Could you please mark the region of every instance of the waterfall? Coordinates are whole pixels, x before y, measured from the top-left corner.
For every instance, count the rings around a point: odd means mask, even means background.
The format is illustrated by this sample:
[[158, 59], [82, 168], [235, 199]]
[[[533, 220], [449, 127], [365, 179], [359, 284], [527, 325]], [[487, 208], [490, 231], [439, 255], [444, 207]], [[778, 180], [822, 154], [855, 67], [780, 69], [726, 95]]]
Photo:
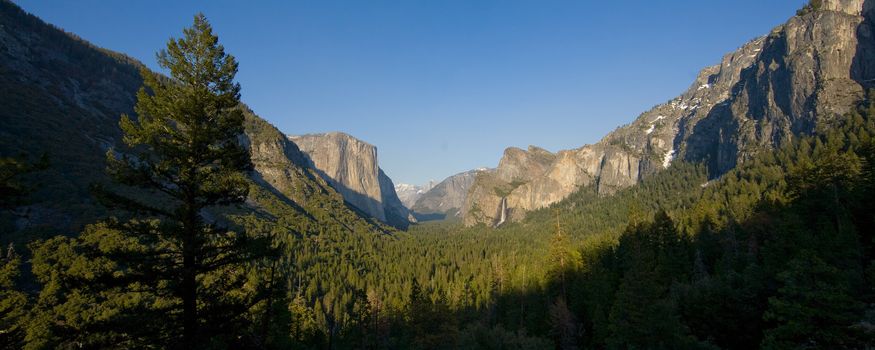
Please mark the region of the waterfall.
[[500, 206], [499, 221], [493, 227], [497, 227], [501, 225], [506, 221], [507, 211], [507, 202], [506, 197], [502, 197]]

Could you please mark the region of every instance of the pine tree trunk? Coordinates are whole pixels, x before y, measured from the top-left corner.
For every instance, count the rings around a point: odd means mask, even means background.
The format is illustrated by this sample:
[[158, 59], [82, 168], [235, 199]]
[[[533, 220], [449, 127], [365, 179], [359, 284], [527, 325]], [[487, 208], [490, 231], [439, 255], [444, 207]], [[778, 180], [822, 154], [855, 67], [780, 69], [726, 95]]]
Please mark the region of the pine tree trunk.
[[192, 242], [185, 242], [184, 247], [182, 288], [183, 310], [183, 334], [184, 342], [187, 347], [195, 346], [194, 342], [197, 332], [197, 306], [196, 283], [194, 268], [195, 258], [191, 250], [188, 246], [192, 245]]
[[192, 192], [186, 195], [185, 214], [183, 225], [183, 229], [184, 237], [182, 237], [183, 245], [182, 249], [183, 259], [182, 280], [183, 318], [183, 340], [186, 347], [191, 348], [196, 346], [195, 341], [198, 331], [197, 298], [197, 287], [196, 283], [197, 267], [197, 236], [198, 232], [197, 228], [198, 214], [195, 197]]

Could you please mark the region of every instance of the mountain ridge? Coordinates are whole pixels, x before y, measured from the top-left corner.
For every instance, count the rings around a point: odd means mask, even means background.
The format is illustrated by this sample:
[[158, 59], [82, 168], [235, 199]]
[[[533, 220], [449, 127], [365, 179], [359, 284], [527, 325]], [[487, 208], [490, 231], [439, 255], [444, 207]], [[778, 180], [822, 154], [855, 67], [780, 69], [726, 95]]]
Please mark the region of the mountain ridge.
[[486, 168], [480, 168], [457, 173], [446, 178], [421, 195], [416, 201], [411, 208], [415, 215], [422, 217], [432, 216], [435, 214], [439, 214], [445, 217], [454, 217], [458, 216], [469, 190], [475, 179], [477, 174], [486, 171], [490, 170]]
[[[871, 16], [873, 7], [871, 0], [824, 0], [818, 9], [798, 14], [766, 35], [749, 42], [723, 57], [720, 63], [701, 70], [689, 88], [680, 95], [641, 114], [632, 122], [616, 129], [594, 144], [552, 153], [536, 148], [526, 150], [507, 148], [495, 173], [478, 176], [462, 209], [466, 225], [485, 224], [494, 226], [502, 215], [518, 221], [529, 211], [556, 203], [582, 186], [594, 184], [602, 196], [638, 183], [642, 178], [667, 167], [676, 159], [707, 164], [712, 176], [718, 176], [753, 155], [759, 148], [772, 149], [799, 134], [810, 134], [816, 123], [815, 116], [840, 115], [851, 110], [875, 77], [875, 54]], [[503, 201], [508, 209], [501, 210]]]
[[431, 180], [429, 182], [423, 185], [417, 185], [402, 183], [395, 184], [395, 191], [404, 206], [410, 209], [420, 197], [436, 185], [437, 181]]
[[[134, 115], [135, 94], [142, 85], [140, 69], [146, 69], [143, 64], [123, 54], [100, 48], [41, 20], [8, 1], [0, 1], [0, 102], [5, 107], [0, 113], [4, 121], [0, 127], [0, 150], [4, 156], [48, 154], [50, 167], [32, 177], [37, 185], [29, 204], [0, 215], [0, 225], [14, 240], [25, 242], [37, 237], [78, 232], [84, 225], [109, 215], [108, 210], [95, 202], [89, 190], [90, 184], [110, 182], [104, 172], [107, 150], [125, 150], [118, 124], [122, 114]], [[244, 140], [253, 162], [251, 198], [246, 202], [245, 211], [272, 213], [265, 220], [278, 220], [283, 217], [296, 217], [293, 231], [301, 233], [318, 232], [318, 225], [351, 231], [385, 231], [389, 228], [361, 216], [345, 204], [342, 198], [307, 166], [303, 153], [273, 126], [259, 117], [246, 106], [241, 104], [246, 119]]]

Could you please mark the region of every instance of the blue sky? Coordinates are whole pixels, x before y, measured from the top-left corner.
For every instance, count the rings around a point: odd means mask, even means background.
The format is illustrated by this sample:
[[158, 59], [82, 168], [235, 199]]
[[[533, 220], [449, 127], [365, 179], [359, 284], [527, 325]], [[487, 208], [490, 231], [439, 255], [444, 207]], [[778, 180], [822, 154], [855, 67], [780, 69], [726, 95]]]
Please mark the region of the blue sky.
[[191, 22], [194, 13], [205, 12], [226, 50], [238, 58], [243, 101], [287, 134], [344, 131], [377, 146], [381, 166], [396, 183], [421, 183], [477, 167], [496, 166], [505, 147], [535, 145], [554, 151], [593, 143], [618, 126], [630, 122], [642, 112], [685, 91], [702, 67], [717, 63], [723, 55], [789, 19], [803, 0], [563, 1], [456, 1], [452, 0], [284, 1], [85, 1], [16, 0], [26, 10], [99, 46], [126, 53], [157, 69], [154, 54]]

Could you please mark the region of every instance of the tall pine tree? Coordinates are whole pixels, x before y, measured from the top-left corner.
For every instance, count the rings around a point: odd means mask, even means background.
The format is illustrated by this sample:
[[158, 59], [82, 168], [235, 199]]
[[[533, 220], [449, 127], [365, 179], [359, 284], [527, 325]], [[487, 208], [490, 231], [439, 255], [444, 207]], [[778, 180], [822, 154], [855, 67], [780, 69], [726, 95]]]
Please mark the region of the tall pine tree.
[[[128, 150], [108, 152], [108, 174], [121, 185], [95, 191], [101, 199], [123, 214], [99, 224], [91, 225], [78, 239], [54, 238], [35, 251], [34, 273], [45, 286], [40, 296], [44, 316], [35, 318], [30, 334], [32, 347], [61, 345], [141, 347], [145, 344], [169, 347], [233, 346], [247, 341], [245, 316], [263, 295], [258, 285], [249, 280], [251, 263], [268, 252], [267, 238], [249, 236], [239, 230], [233, 230], [219, 214], [223, 206], [238, 205], [246, 199], [249, 186], [246, 175], [251, 166], [248, 152], [242, 144], [244, 116], [239, 108], [240, 86], [234, 80], [238, 65], [233, 56], [227, 55], [204, 15], [196, 15], [193, 26], [184, 30], [184, 37], [170, 40], [166, 49], [158, 52], [158, 64], [170, 73], [169, 79], [143, 69], [144, 86], [137, 94], [136, 117], [123, 116], [120, 124]], [[49, 321], [61, 318], [64, 322]]]

